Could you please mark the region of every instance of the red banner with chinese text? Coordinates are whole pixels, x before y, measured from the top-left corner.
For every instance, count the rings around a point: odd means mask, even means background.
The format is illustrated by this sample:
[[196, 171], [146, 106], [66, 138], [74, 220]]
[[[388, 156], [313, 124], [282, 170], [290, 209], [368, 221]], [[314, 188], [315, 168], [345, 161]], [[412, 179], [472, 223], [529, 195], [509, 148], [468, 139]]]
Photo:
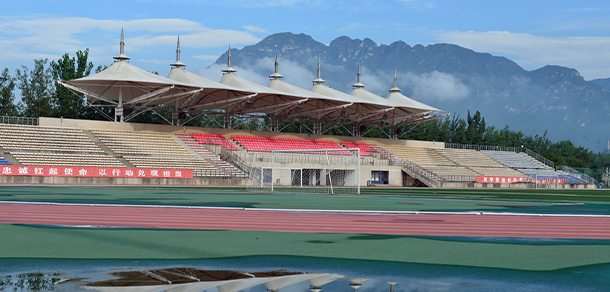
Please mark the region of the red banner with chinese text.
[[476, 176], [476, 183], [510, 183], [527, 182], [541, 184], [565, 184], [567, 179], [565, 178], [543, 178], [539, 179], [522, 177], [508, 177], [486, 176]]
[[99, 167], [79, 167], [57, 166], [41, 166], [5, 165], [0, 168], [0, 176], [40, 176], [63, 177], [96, 177], [139, 178], [162, 178], [189, 179], [193, 179], [193, 170], [189, 169], [166, 169], [144, 168], [121, 168]]

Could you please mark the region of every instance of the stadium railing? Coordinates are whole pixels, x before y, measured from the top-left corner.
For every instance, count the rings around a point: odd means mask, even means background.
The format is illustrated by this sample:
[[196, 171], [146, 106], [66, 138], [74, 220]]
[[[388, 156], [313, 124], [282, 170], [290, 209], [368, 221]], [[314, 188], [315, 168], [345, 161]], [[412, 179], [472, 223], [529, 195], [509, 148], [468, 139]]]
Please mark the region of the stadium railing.
[[382, 155], [381, 156], [389, 161], [389, 165], [392, 166], [396, 165], [406, 169], [412, 173], [416, 178], [420, 180], [424, 183], [430, 186], [439, 187], [442, 181], [442, 178], [416, 164], [402, 159], [380, 146], [376, 146], [372, 147], [379, 153]]
[[520, 152], [524, 152], [528, 155], [541, 162], [555, 169], [555, 163], [539, 154], [527, 148], [523, 147], [511, 147], [499, 146], [481, 145], [465, 144], [449, 143], [445, 143], [445, 148], [462, 149], [468, 149], [480, 151], [483, 150], [501, 151]]
[[587, 183], [594, 184], [597, 186], [601, 185], [600, 184], [597, 180], [570, 167], [565, 165], [560, 167], [561, 170], [579, 178], [587, 182]]
[[0, 123], [5, 124], [9, 124], [30, 125], [39, 125], [39, 119], [37, 118], [22, 117], [8, 116], [0, 116]]

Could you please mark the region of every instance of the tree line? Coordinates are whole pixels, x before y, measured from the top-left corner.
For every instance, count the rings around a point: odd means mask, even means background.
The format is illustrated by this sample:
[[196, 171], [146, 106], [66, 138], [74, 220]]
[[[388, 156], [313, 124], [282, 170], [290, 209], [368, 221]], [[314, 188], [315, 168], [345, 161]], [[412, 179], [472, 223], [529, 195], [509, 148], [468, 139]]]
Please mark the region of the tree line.
[[[57, 117], [102, 120], [106, 118], [99, 111], [105, 111], [113, 117], [112, 107], [100, 107], [94, 108], [87, 106], [83, 95], [72, 91], [57, 83], [56, 80], [69, 80], [84, 77], [101, 71], [106, 68], [102, 66], [95, 67], [88, 59], [89, 49], [77, 51], [73, 57], [66, 53], [57, 60], [40, 59], [34, 60], [33, 70], [23, 65], [11, 75], [8, 68], [4, 68], [0, 76], [0, 115], [6, 116], [41, 117]], [[595, 153], [581, 146], [577, 146], [568, 140], [553, 142], [547, 138], [547, 131], [541, 135], [527, 136], [521, 131], [511, 130], [508, 125], [500, 129], [493, 126], [487, 126], [480, 112], [476, 111], [473, 115], [469, 111], [465, 119], [456, 114], [443, 118], [408, 126], [400, 126], [400, 139], [408, 139], [463, 144], [515, 147], [525, 147], [551, 160], [557, 165], [567, 165], [577, 168], [585, 168], [604, 169], [610, 166], [610, 153]], [[171, 112], [161, 109], [147, 112], [136, 117], [132, 122], [149, 123], [164, 123], [164, 120], [171, 120]], [[265, 130], [269, 125], [269, 119], [262, 118], [245, 120], [233, 117], [233, 122], [236, 129]], [[216, 127], [223, 124], [223, 117], [221, 112], [217, 114], [204, 115], [188, 121], [187, 126]], [[284, 132], [306, 132], [313, 128], [313, 123], [296, 119], [281, 120], [279, 126]], [[387, 138], [382, 129], [388, 125], [378, 124], [377, 127], [371, 126], [364, 136], [368, 137]], [[324, 134], [332, 135], [351, 135], [350, 129], [334, 126]], [[15, 91], [20, 92], [20, 100], [16, 101]]]

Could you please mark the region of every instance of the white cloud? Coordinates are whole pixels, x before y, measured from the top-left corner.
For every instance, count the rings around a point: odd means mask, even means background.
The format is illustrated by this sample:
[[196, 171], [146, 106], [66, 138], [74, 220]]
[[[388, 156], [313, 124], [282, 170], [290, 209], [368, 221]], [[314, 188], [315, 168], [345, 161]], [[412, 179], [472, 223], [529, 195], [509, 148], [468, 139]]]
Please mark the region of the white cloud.
[[467, 97], [470, 93], [469, 87], [461, 82], [453, 76], [449, 74], [435, 71], [418, 75], [410, 72], [405, 74], [399, 74], [405, 76], [399, 79], [403, 84], [406, 82], [413, 92], [414, 97], [418, 99], [441, 101], [459, 100]]
[[[255, 60], [250, 64], [244, 64], [244, 67], [232, 66], [238, 72], [236, 74], [242, 78], [262, 85], [267, 86], [270, 80], [269, 76], [274, 72], [274, 64], [275, 58], [264, 58]], [[279, 73], [283, 75], [285, 81], [294, 85], [306, 89], [311, 89], [312, 80], [315, 79], [314, 72], [310, 72], [310, 70], [292, 61], [279, 59]], [[221, 76], [221, 70], [225, 68], [227, 64], [213, 64], [204, 69], [195, 69], [195, 73], [212, 80], [219, 80]]]
[[393, 75], [387, 74], [383, 72], [372, 73], [363, 66], [361, 69], [362, 76], [361, 74], [361, 82], [365, 85], [367, 90], [373, 93], [381, 96], [385, 94], [387, 97], [388, 91], [391, 87], [393, 79]]
[[[204, 29], [204, 30], [192, 33], [180, 34], [180, 39], [181, 47], [190, 48], [228, 47], [229, 44], [251, 44], [260, 41], [260, 39], [251, 35], [250, 33], [230, 30], [224, 30]], [[177, 35], [161, 35], [155, 36], [148, 34], [131, 37], [126, 37], [126, 43], [128, 43], [136, 50], [150, 47], [161, 46], [176, 46]]]
[[164, 46], [175, 46], [179, 34], [183, 48], [211, 48], [228, 46], [229, 44], [252, 44], [261, 40], [249, 32], [232, 30], [207, 28], [198, 22], [181, 19], [142, 19], [129, 21], [108, 19], [97, 19], [78, 17], [61, 18], [35, 15], [19, 19], [8, 17], [0, 17], [0, 47], [4, 51], [0, 56], [0, 62], [29, 61], [33, 59], [46, 57], [55, 58], [65, 53], [90, 48], [90, 61], [108, 61], [110, 57], [117, 54], [121, 28], [125, 30], [126, 54], [130, 57], [135, 52], [149, 52]]
[[243, 25], [242, 27], [247, 30], [253, 32], [259, 33], [263, 33], [267, 32], [267, 30], [259, 27], [258, 26], [250, 25]]
[[504, 31], [490, 31], [486, 32], [466, 31], [437, 31], [436, 35], [440, 41], [455, 44], [481, 52], [488, 52], [503, 55], [513, 60], [526, 69], [530, 70], [539, 68], [546, 65], [559, 65], [577, 69], [586, 79], [603, 78], [610, 77], [608, 70], [610, 66], [610, 57], [607, 53], [610, 43], [610, 37], [547, 37], [521, 33], [515, 33]]

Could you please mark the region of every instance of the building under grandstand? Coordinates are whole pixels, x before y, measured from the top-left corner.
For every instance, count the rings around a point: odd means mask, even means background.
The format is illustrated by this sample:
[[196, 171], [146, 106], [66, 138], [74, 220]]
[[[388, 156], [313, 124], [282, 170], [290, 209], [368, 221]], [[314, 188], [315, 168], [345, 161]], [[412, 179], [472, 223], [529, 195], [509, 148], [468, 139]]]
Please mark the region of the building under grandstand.
[[[527, 187], [588, 188], [595, 187], [596, 181], [567, 167], [556, 169], [552, 162], [522, 148], [503, 148], [447, 144], [439, 142], [396, 140], [398, 126], [444, 117], [447, 113], [404, 96], [396, 86], [396, 75], [388, 99], [378, 96], [364, 89], [359, 73], [351, 95], [327, 87], [321, 77], [321, 66], [318, 62], [318, 74], [311, 91], [286, 83], [279, 74], [277, 61], [268, 86], [262, 86], [239, 77], [231, 66], [230, 54], [220, 82], [211, 81], [187, 71], [180, 59], [179, 40], [176, 59], [167, 78], [149, 73], [130, 64], [124, 52], [124, 41], [121, 33], [121, 49], [113, 65], [98, 74], [74, 80], [59, 81], [62, 85], [85, 95], [90, 107], [101, 101], [115, 108], [114, 121], [100, 121], [47, 118], [32, 119], [4, 118], [0, 121], [0, 183], [203, 185], [247, 185], [261, 191], [310, 191], [334, 193], [334, 189], [352, 189], [367, 185], [401, 187], [423, 186], [436, 187]], [[168, 125], [139, 124], [125, 122], [135, 116], [160, 105], [171, 106], [173, 113]], [[222, 114], [225, 118], [224, 128], [185, 127], [184, 112], [191, 117], [208, 114]], [[235, 129], [231, 123], [233, 116], [258, 118], [265, 117], [271, 120], [269, 131], [249, 131]], [[312, 121], [314, 126], [308, 134], [280, 132], [278, 120], [294, 117]], [[387, 125], [388, 139], [366, 138], [361, 134], [368, 126]], [[324, 136], [325, 129], [339, 124], [351, 127], [353, 136]]]

